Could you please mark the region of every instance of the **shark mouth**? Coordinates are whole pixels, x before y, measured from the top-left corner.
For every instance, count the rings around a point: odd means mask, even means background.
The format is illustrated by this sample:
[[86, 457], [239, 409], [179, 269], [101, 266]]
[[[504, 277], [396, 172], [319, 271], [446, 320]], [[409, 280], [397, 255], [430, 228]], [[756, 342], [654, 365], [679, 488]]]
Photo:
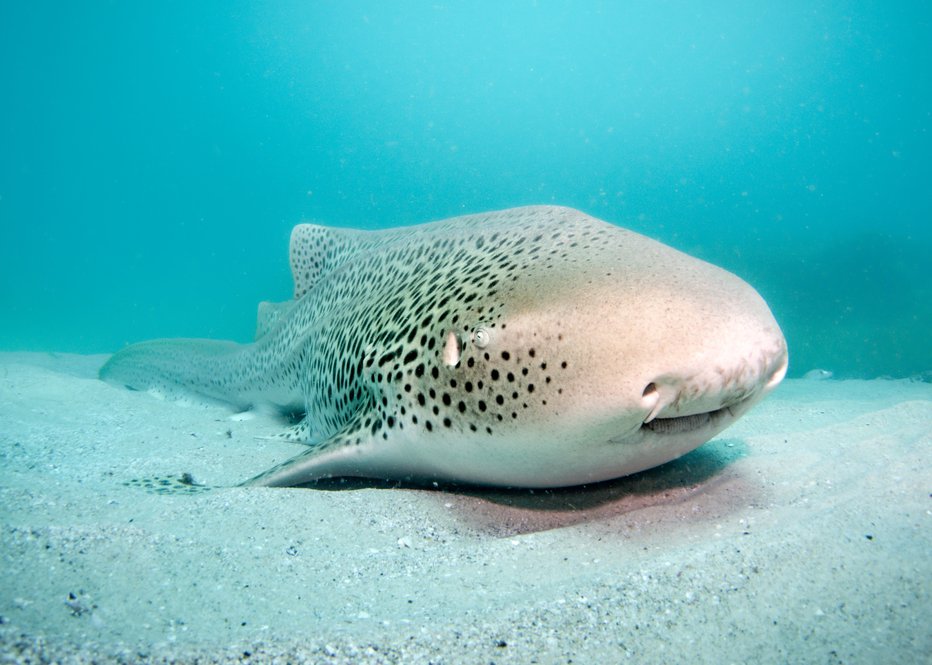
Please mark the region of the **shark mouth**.
[[754, 401], [754, 395], [751, 395], [716, 410], [689, 415], [665, 418], [657, 417], [642, 424], [640, 428], [649, 430], [656, 434], [665, 435], [675, 435], [694, 432], [711, 427], [723, 428], [735, 420], [745, 411], [748, 404]]
[[691, 432], [704, 428], [717, 420], [726, 413], [730, 413], [728, 406], [715, 411], [670, 418], [656, 418], [646, 423], [642, 424], [642, 428], [646, 428], [658, 434], [679, 434]]

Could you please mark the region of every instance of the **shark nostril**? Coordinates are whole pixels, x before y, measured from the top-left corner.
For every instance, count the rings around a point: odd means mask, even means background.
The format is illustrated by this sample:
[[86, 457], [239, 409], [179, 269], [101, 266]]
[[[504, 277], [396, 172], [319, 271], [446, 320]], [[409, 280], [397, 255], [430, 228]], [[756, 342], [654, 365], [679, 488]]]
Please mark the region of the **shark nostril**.
[[642, 407], [648, 411], [645, 422], [648, 422], [655, 418], [660, 409], [661, 405], [660, 393], [655, 383], [651, 381], [644, 389], [642, 393]]

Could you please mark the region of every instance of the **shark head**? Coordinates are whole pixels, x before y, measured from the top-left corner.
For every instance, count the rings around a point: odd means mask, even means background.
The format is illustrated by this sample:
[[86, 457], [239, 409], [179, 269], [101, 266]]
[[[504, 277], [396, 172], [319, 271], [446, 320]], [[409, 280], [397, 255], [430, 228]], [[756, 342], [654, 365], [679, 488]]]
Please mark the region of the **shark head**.
[[465, 310], [454, 325], [435, 327], [435, 359], [414, 392], [423, 395], [420, 424], [435, 431], [427, 440], [446, 449], [444, 456], [426, 455], [413, 445], [406, 458], [430, 460], [423, 476], [459, 478], [470, 468], [470, 480], [498, 485], [563, 486], [610, 479], [653, 467], [687, 453], [725, 429], [778, 384], [788, 368], [786, 342], [766, 303], [753, 288], [733, 274], [637, 234], [591, 220], [596, 233], [576, 251], [528, 263], [493, 293], [479, 295], [477, 306]]
[[653, 467], [689, 452], [729, 426], [783, 380], [788, 358], [785, 340], [767, 305], [754, 289], [733, 274], [627, 231], [623, 243], [588, 252], [585, 263], [570, 271], [526, 273], [516, 280], [502, 299], [495, 323], [480, 322], [471, 330], [451, 331], [446, 349], [454, 348], [446, 374], [490, 389], [486, 401], [491, 410], [485, 419], [503, 440], [502, 453], [512, 446], [511, 485], [517, 468], [528, 485], [569, 485], [618, 477]]

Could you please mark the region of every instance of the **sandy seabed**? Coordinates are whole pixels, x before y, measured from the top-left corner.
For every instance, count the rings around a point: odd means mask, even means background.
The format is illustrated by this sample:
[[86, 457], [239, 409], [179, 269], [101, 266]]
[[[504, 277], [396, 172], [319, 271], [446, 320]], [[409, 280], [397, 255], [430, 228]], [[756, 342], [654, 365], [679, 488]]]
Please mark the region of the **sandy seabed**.
[[505, 491], [470, 488], [401, 488], [371, 483], [334, 483], [325, 489], [228, 488], [187, 495], [152, 493], [128, 482], [138, 478], [186, 473], [210, 485], [233, 485], [298, 452], [296, 444], [258, 439], [283, 428], [272, 416], [236, 417], [222, 407], [180, 405], [112, 387], [94, 378], [103, 356], [0, 353], [0, 562], [0, 662], [468, 663], [930, 663], [932, 648], [932, 384], [907, 381], [790, 381], [717, 439], [675, 462], [616, 482], [557, 491]]

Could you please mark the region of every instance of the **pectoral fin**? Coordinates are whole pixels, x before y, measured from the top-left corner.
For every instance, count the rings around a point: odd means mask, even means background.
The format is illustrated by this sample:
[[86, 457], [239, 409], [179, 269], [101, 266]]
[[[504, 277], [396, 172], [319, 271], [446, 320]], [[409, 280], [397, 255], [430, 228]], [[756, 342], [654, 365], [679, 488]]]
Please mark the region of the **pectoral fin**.
[[241, 484], [245, 486], [263, 486], [276, 487], [301, 485], [325, 478], [345, 475], [349, 476], [358, 475], [367, 476], [373, 449], [371, 435], [371, 417], [367, 410], [360, 412], [339, 431], [328, 439], [309, 444], [308, 448], [299, 454], [253, 478]]

